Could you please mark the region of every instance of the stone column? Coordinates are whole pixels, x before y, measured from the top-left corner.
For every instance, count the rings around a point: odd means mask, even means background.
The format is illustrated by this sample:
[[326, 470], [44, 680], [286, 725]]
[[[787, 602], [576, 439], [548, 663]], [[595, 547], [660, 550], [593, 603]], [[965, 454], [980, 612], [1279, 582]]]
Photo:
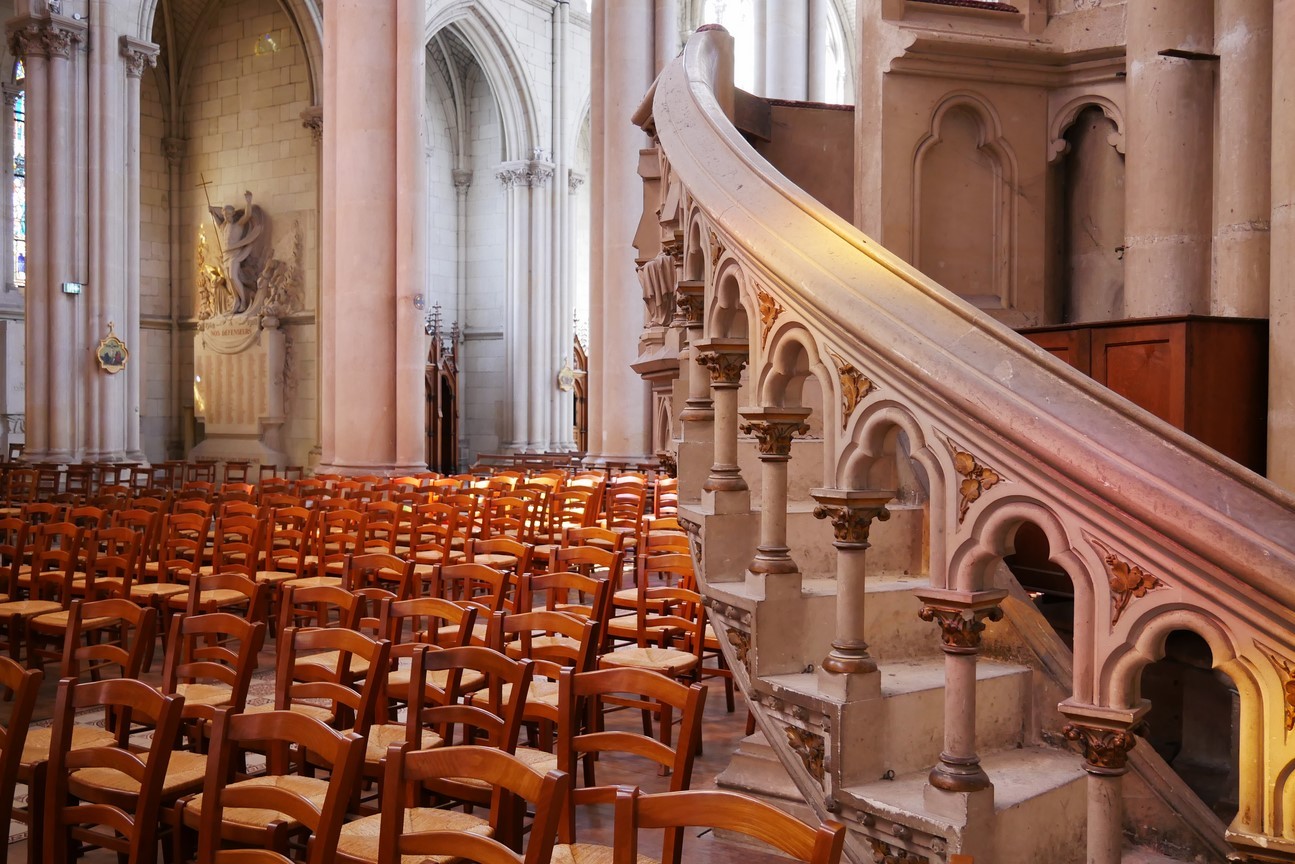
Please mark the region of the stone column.
[[1128, 754], [1137, 743], [1133, 732], [1150, 705], [1144, 701], [1138, 708], [1125, 710], [1083, 705], [1067, 701], [1060, 704], [1059, 709], [1072, 722], [1064, 728], [1065, 737], [1080, 744], [1085, 760], [1085, 769], [1088, 773], [1087, 850], [1089, 864], [1118, 864], [1122, 860], [1123, 840], [1123, 776], [1126, 772]]
[[[468, 321], [468, 271], [467, 260], [468, 216], [469, 212], [468, 197], [474, 176], [472, 170], [456, 169], [451, 172], [456, 195], [456, 249], [455, 268], [456, 290], [456, 319], [459, 323], [461, 331], [466, 329]], [[459, 449], [457, 456], [462, 468], [469, 451], [469, 438], [465, 431], [463, 416], [464, 401], [463, 394], [467, 393], [469, 374], [467, 370], [469, 365], [466, 361], [466, 343], [464, 343], [457, 372], [460, 420]]]
[[688, 396], [679, 417], [682, 433], [677, 456], [678, 491], [680, 502], [695, 502], [700, 500], [704, 479], [714, 451], [714, 413], [710, 387], [710, 372], [700, 359], [702, 353], [698, 345], [703, 335], [704, 283], [700, 280], [679, 280], [676, 290], [676, 302], [685, 332], [687, 344], [687, 355], [679, 358], [688, 382]]
[[[122, 36], [119, 48], [126, 61], [127, 86], [126, 137], [126, 316], [125, 327], [127, 344], [134, 350], [139, 350], [141, 340], [140, 325], [140, 177], [140, 91], [141, 79], [145, 69], [155, 67], [159, 50], [157, 46]], [[126, 365], [125, 457], [128, 461], [145, 462], [140, 432], [140, 365], [139, 361]]]
[[681, 47], [680, 41], [679, 14], [678, 0], [655, 0], [655, 70], [658, 75], [675, 59]]
[[[1268, 478], [1287, 489], [1295, 492], [1295, 142], [1295, 63], [1274, 61], [1272, 92], [1271, 255], [1269, 361], [1268, 456]], [[1273, 46], [1295, 45], [1295, 0], [1273, 0]]]
[[1218, 128], [1219, 165], [1232, 167], [1217, 172], [1216, 226], [1214, 240], [1214, 269], [1211, 314], [1224, 316], [1265, 317], [1268, 313], [1268, 290], [1270, 259], [1269, 226], [1271, 213], [1272, 97], [1273, 44], [1272, 39], [1273, 0], [1219, 0], [1218, 12], [1219, 31], [1216, 40], [1221, 58], [1219, 72]]
[[[170, 258], [169, 343], [169, 361], [172, 369], [179, 369], [181, 365], [180, 326], [181, 313], [177, 306], [178, 292], [177, 288], [183, 281], [187, 263], [178, 255], [171, 254]], [[181, 375], [172, 375], [169, 397], [171, 423], [168, 435], [167, 450], [168, 457], [181, 454], [185, 451], [184, 389], [187, 383]], [[163, 150], [168, 166], [168, 191], [172, 201], [180, 200], [185, 139], [168, 137], [162, 140]], [[169, 238], [172, 250], [181, 248], [184, 215], [180, 207], [169, 207]], [[317, 369], [322, 369], [322, 360], [317, 353]]]
[[820, 487], [809, 492], [817, 503], [814, 517], [831, 519], [834, 531], [834, 546], [837, 552], [836, 603], [836, 629], [831, 650], [820, 666], [827, 685], [846, 701], [880, 697], [880, 684], [876, 662], [870, 657], [865, 635], [866, 570], [865, 561], [871, 523], [875, 520], [885, 521], [890, 517], [885, 505], [895, 497], [893, 491], [825, 489]]
[[1204, 60], [1160, 55], [1166, 49], [1205, 53], [1213, 51], [1213, 0], [1180, 0], [1174, 3], [1132, 3], [1127, 6], [1128, 96], [1128, 138], [1126, 172], [1125, 316], [1138, 317], [1208, 312], [1211, 250], [1213, 179], [1213, 64]]
[[[3, 85], [0, 90], [3, 94], [4, 115], [0, 119], [0, 132], [7, 147], [12, 146], [15, 129], [14, 111], [21, 88]], [[16, 287], [16, 265], [13, 254], [0, 255], [0, 278], [4, 281], [2, 290], [7, 291]], [[0, 225], [9, 226], [14, 225], [13, 198], [11, 194], [0, 195]], [[13, 188], [14, 176], [14, 159], [10, 158], [0, 165], [0, 186], [7, 190]]]
[[945, 722], [944, 746], [939, 762], [930, 773], [929, 785], [935, 789], [950, 793], [974, 793], [992, 789], [992, 784], [980, 765], [975, 742], [976, 714], [976, 665], [985, 619], [996, 621], [1002, 618], [1000, 602], [1007, 595], [1004, 590], [967, 592], [938, 589], [927, 589], [918, 592], [918, 596], [925, 604], [919, 614], [922, 620], [937, 622], [941, 631], [941, 645], [946, 657]]
[[756, 574], [799, 574], [798, 567], [790, 555], [787, 543], [787, 496], [788, 464], [792, 439], [807, 434], [810, 428], [805, 420], [811, 412], [808, 408], [760, 408], [743, 408], [741, 414], [744, 420], [740, 431], [756, 436], [761, 468], [760, 536], [756, 553], [748, 569]]
[[748, 346], [744, 339], [714, 339], [697, 343], [698, 362], [709, 369], [714, 410], [714, 460], [703, 488], [703, 500], [709, 499], [715, 513], [749, 512], [750, 506], [749, 488], [737, 464], [738, 394], [743, 370], [748, 360]]
[[592, 167], [590, 349], [589, 393], [590, 403], [589, 455], [592, 462], [621, 458], [646, 458], [650, 448], [650, 413], [649, 386], [633, 369], [643, 322], [640, 315], [629, 311], [641, 309], [640, 286], [636, 274], [633, 241], [642, 211], [642, 182], [636, 172], [640, 151], [649, 145], [646, 135], [630, 122], [654, 78], [656, 63], [653, 39], [644, 36], [656, 32], [655, 0], [619, 0], [593, 4], [592, 128], [594, 132]]
[[766, 63], [764, 96], [777, 99], [804, 100], [809, 96], [809, 0], [772, 0], [766, 6], [767, 24], [766, 41]]
[[322, 226], [323, 268], [321, 340], [330, 347], [323, 357], [322, 382], [325, 439], [321, 470], [343, 473], [410, 473], [425, 469], [424, 374], [426, 336], [413, 296], [424, 291], [426, 264], [424, 171], [425, 15], [423, 4], [389, 0], [329, 0], [324, 18], [324, 105]]
[[[48, 56], [39, 23], [30, 19], [9, 30], [11, 54], [25, 62], [25, 93], [27, 164], [26, 186], [27, 204], [27, 277], [25, 292], [25, 435], [24, 458], [30, 461], [45, 461], [49, 448], [50, 417], [49, 374], [46, 359], [52, 284], [47, 250], [50, 240], [46, 219], [49, 208], [47, 181], [50, 168], [46, 154], [52, 155], [48, 130]], [[41, 153], [43, 158], [30, 159], [32, 153]]]
[[827, 95], [827, 62], [830, 20], [829, 15], [829, 0], [809, 0], [808, 16], [807, 97], [810, 101], [825, 102]]

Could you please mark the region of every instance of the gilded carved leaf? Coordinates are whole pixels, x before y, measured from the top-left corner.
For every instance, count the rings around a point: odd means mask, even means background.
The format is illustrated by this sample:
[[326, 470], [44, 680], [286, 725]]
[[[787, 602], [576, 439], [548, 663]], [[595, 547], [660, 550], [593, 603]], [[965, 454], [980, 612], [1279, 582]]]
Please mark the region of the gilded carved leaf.
[[958, 518], [959, 524], [963, 521], [971, 505], [982, 497], [991, 488], [1007, 479], [997, 471], [983, 464], [967, 450], [946, 437], [944, 442], [951, 452], [955, 472], [963, 478], [959, 484], [959, 497]]
[[761, 346], [766, 345], [770, 333], [777, 319], [785, 309], [764, 287], [758, 287], [756, 291], [761, 321]]
[[842, 396], [842, 410], [841, 425], [843, 430], [847, 427], [849, 420], [857, 406], [872, 392], [876, 389], [874, 383], [862, 373], [859, 369], [836, 353], [829, 350], [830, 355], [837, 366]]
[[1287, 732], [1295, 730], [1295, 669], [1290, 661], [1264, 646], [1260, 645], [1260, 649], [1270, 659], [1282, 680], [1284, 707], [1285, 728]]
[[1113, 550], [1095, 538], [1089, 537], [1090, 542], [1102, 557], [1107, 573], [1112, 605], [1111, 627], [1113, 628], [1133, 600], [1145, 596], [1149, 591], [1167, 587], [1163, 580], [1147, 571], [1140, 566], [1120, 558]]
[[785, 726], [784, 730], [791, 748], [800, 758], [806, 769], [816, 780], [822, 781], [824, 775], [825, 741], [822, 736], [804, 729], [792, 726]]

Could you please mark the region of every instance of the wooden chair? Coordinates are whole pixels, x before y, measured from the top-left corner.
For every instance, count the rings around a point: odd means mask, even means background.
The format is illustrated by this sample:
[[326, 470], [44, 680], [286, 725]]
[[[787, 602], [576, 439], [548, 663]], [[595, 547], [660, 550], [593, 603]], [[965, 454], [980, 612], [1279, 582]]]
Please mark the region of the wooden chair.
[[467, 559], [463, 552], [452, 547], [459, 528], [457, 511], [449, 505], [438, 503], [428, 503], [418, 507], [414, 514], [408, 556], [416, 562], [415, 574], [420, 582], [429, 582], [436, 567], [446, 563], [455, 563]]
[[[44, 824], [44, 860], [65, 864], [72, 855], [73, 842], [108, 849], [132, 862], [152, 864], [156, 859], [161, 803], [165, 794], [201, 783], [202, 769], [194, 770], [200, 759], [172, 764], [172, 751], [180, 726], [183, 697], [165, 696], [140, 681], [127, 679], [82, 683], [70, 678], [60, 681], [55, 704], [53, 734], [49, 755]], [[126, 720], [111, 741], [77, 749], [72, 745], [76, 711], [95, 706], [112, 707]], [[153, 730], [151, 741], [142, 752], [128, 746], [128, 731], [133, 722], [143, 719]]]
[[[669, 774], [671, 791], [687, 790], [690, 786], [695, 756], [700, 744], [706, 691], [697, 684], [686, 686], [657, 674], [634, 669], [600, 670], [582, 673], [567, 668], [560, 673], [558, 741], [555, 748], [560, 768], [572, 777], [572, 785], [561, 833], [562, 844], [576, 844], [575, 815], [578, 806], [612, 803], [616, 787], [596, 785], [595, 764], [598, 754], [612, 752], [643, 759]], [[622, 730], [604, 731], [601, 722], [605, 705], [609, 701], [650, 705], [661, 717], [661, 737], [655, 740], [647, 727], [642, 735]], [[682, 842], [681, 831], [666, 834], [665, 848], [677, 850]], [[671, 744], [672, 713], [678, 712], [680, 720], [678, 738]], [[583, 785], [575, 783], [577, 768], [583, 763]]]
[[28, 523], [20, 516], [0, 517], [0, 592], [0, 602], [18, 598], [23, 589], [19, 582], [20, 575], [26, 575], [28, 586], [30, 582], [30, 567], [28, 563]]
[[212, 709], [222, 706], [244, 711], [253, 674], [256, 670], [259, 653], [264, 643], [266, 627], [263, 621], [254, 623], [230, 613], [217, 612], [205, 614], [177, 616], [172, 621], [160, 688], [161, 692], [185, 697], [185, 716], [196, 721], [209, 722], [214, 716]]
[[[474, 746], [413, 750], [404, 745], [392, 748], [387, 760], [384, 788], [390, 791], [382, 813], [353, 822], [342, 829], [338, 847], [344, 860], [398, 864], [412, 860], [464, 860], [495, 864], [547, 864], [551, 859], [558, 821], [570, 778], [557, 771], [538, 772], [508, 754], [490, 748]], [[424, 781], [447, 776], [463, 777], [491, 790], [489, 821], [473, 815], [415, 806], [418, 802], [410, 799], [409, 791]], [[521, 817], [529, 805], [534, 813], [524, 855], [521, 851]]]
[[[5, 657], [0, 657], [0, 696], [12, 703], [7, 723], [0, 731], [0, 825], [8, 826], [14, 811], [15, 790], [35, 703], [44, 673], [36, 669], [25, 669], [15, 661]], [[39, 855], [39, 831], [31, 831], [28, 839], [29, 849], [37, 846], [35, 855]], [[7, 857], [9, 833], [6, 829], [4, 849]], [[28, 860], [33, 860], [33, 852], [29, 851]]]
[[353, 591], [363, 588], [382, 588], [391, 592], [401, 599], [406, 599], [414, 595], [415, 591], [414, 561], [383, 553], [367, 553], [350, 556], [347, 562], [344, 577], [344, 584], [347, 589]]
[[[640, 555], [635, 574], [636, 586], [616, 591], [613, 597], [614, 610], [636, 610], [630, 613], [620, 615], [609, 622], [608, 635], [611, 640], [636, 641], [638, 636], [638, 623], [637, 610], [639, 606], [641, 590], [652, 587], [654, 581], [663, 587], [676, 586], [695, 591], [695, 580], [692, 558], [686, 553], [670, 553], [646, 554]], [[645, 604], [649, 612], [658, 613], [664, 610], [660, 601]]]
[[[437, 649], [464, 646], [475, 628], [478, 611], [437, 597], [416, 597], [384, 603], [380, 611], [380, 631], [392, 644], [392, 670], [387, 674], [385, 699], [390, 703], [408, 688], [412, 674], [409, 663], [416, 649], [426, 646]], [[461, 670], [458, 689], [464, 692], [475, 691], [485, 685], [485, 677], [479, 673]], [[433, 673], [425, 676], [443, 691], [447, 689], [449, 672]]]
[[532, 547], [526, 543], [505, 535], [497, 535], [488, 539], [474, 540], [466, 546], [467, 563], [480, 563], [511, 574], [522, 574], [530, 571]]
[[[700, 677], [704, 649], [705, 611], [701, 595], [688, 589], [663, 587], [647, 588], [645, 579], [639, 584], [633, 645], [609, 651], [599, 657], [600, 668], [635, 668], [651, 670], [673, 678], [696, 680]], [[615, 619], [608, 630], [615, 626]]]
[[[22, 655], [23, 645], [30, 643], [29, 630], [32, 619], [48, 613], [67, 611], [73, 596], [73, 583], [76, 575], [80, 548], [84, 532], [69, 522], [41, 524], [35, 531], [35, 546], [29, 578], [30, 599], [24, 600], [11, 600], [0, 604], [0, 621], [4, 622], [11, 657], [17, 661]], [[28, 652], [29, 666], [38, 659]], [[15, 582], [21, 584], [21, 573]]]
[[376, 640], [350, 629], [334, 628], [287, 628], [282, 633], [276, 668], [275, 703], [271, 706], [258, 706], [248, 709], [249, 713], [268, 711], [294, 711], [338, 727], [352, 727], [362, 738], [373, 723], [378, 698], [381, 694], [382, 676], [368, 674], [371, 669], [386, 669], [391, 645], [387, 640]]
[[189, 616], [214, 612], [238, 612], [251, 623], [266, 622], [267, 616], [269, 587], [240, 572], [216, 572], [198, 576], [191, 584], [188, 592], [184, 595], [173, 596], [168, 601], [171, 613], [182, 610]]
[[[552, 753], [553, 732], [559, 720], [559, 677], [563, 668], [583, 673], [593, 669], [597, 655], [597, 623], [589, 619], [554, 611], [537, 611], [508, 615], [497, 613], [499, 623], [493, 628], [500, 641], [496, 647], [510, 657], [530, 659], [533, 665], [533, 677], [523, 705], [523, 723], [534, 726], [533, 751], [519, 746], [517, 753], [537, 768], [548, 763], [540, 752]], [[504, 699], [511, 698], [512, 693], [502, 693]], [[558, 767], [555, 756], [550, 767]]]
[[[321, 864], [333, 860], [352, 787], [357, 783], [364, 742], [357, 734], [339, 732], [310, 717], [286, 710], [246, 715], [221, 709], [214, 720], [210, 768], [201, 794], [177, 802], [177, 821], [198, 832], [198, 859], [201, 864], [214, 863], [224, 843], [255, 846], [280, 856], [271, 858], [256, 856], [254, 860], [285, 861], [290, 837], [306, 834], [306, 863]], [[237, 773], [245, 747], [268, 747], [267, 774], [255, 777], [242, 777]], [[292, 773], [292, 750], [308, 752], [311, 764], [323, 764], [328, 770], [328, 780]], [[218, 860], [235, 862], [249, 859], [237, 854], [224, 853]]]
[[286, 583], [282, 588], [277, 629], [280, 634], [290, 627], [302, 627], [309, 626], [326, 627], [335, 626], [351, 629], [357, 628], [364, 610], [362, 601], [353, 593], [338, 586], [328, 585], [301, 585]]
[[678, 481], [674, 478], [661, 478], [656, 483], [653, 496], [654, 516], [659, 518], [666, 517], [676, 517], [678, 512]]
[[470, 644], [487, 645], [487, 623], [493, 614], [502, 610], [507, 600], [510, 584], [507, 575], [486, 565], [462, 563], [442, 566], [438, 571], [431, 591], [432, 595], [466, 606], [471, 606], [479, 611], [478, 622], [473, 632]]
[[77, 678], [87, 673], [96, 681], [107, 669], [116, 669], [116, 677], [138, 678], [143, 669], [144, 660], [157, 635], [157, 611], [118, 597], [87, 601], [77, 599], [72, 602], [65, 633], [59, 674], [61, 678]]
[[[846, 828], [841, 824], [831, 819], [814, 827], [765, 802], [738, 793], [720, 790], [675, 791], [644, 795], [638, 788], [622, 787], [616, 791], [613, 864], [636, 864], [641, 860], [638, 855], [638, 830], [643, 829], [663, 829], [681, 836], [681, 829], [702, 827], [738, 833], [773, 847], [793, 859], [808, 864], [838, 864], [841, 858]], [[660, 864], [682, 864], [684, 859], [681, 847], [667, 843]]]
[[320, 584], [331, 584], [342, 585], [347, 556], [360, 552], [360, 545], [365, 529], [366, 518], [363, 513], [352, 509], [335, 509], [323, 512], [317, 521], [318, 547], [315, 574]]

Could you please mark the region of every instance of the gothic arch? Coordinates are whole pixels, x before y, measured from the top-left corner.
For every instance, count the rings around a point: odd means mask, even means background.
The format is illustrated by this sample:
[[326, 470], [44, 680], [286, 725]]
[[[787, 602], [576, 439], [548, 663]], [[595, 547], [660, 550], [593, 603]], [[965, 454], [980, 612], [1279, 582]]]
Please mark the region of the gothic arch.
[[1110, 98], [1094, 95], [1083, 95], [1071, 100], [1059, 109], [1049, 125], [1049, 136], [1048, 163], [1057, 163], [1069, 151], [1069, 143], [1065, 138], [1066, 131], [1073, 125], [1084, 110], [1090, 107], [1097, 107], [1115, 126], [1116, 132], [1108, 138], [1108, 143], [1121, 154], [1125, 154], [1125, 122], [1122, 110]]
[[505, 146], [505, 161], [531, 158], [533, 149], [540, 146], [542, 139], [535, 101], [517, 51], [492, 13], [475, 0], [453, 0], [433, 12], [429, 11], [425, 37], [427, 43], [445, 27], [453, 25], [464, 42], [473, 53], [495, 97], [501, 114]]
[[[288, 17], [302, 40], [312, 94], [311, 101], [317, 105], [321, 102], [320, 82], [323, 76], [323, 15], [318, 0], [278, 0], [279, 6]], [[151, 40], [158, 8], [162, 0], [131, 0], [138, 3], [138, 23], [137, 38], [147, 41]], [[193, 51], [186, 51], [183, 66], [178, 70], [179, 90], [183, 94], [187, 87], [188, 75], [192, 60]], [[199, 32], [221, 4], [221, 0], [209, 0], [199, 17], [195, 32]]]
[[711, 338], [748, 338], [754, 327], [750, 320], [749, 305], [746, 301], [749, 291], [747, 275], [737, 260], [729, 256], [720, 259], [708, 283], [713, 287], [707, 302], [708, 310], [705, 316], [707, 336]]
[[[984, 308], [1008, 309], [1016, 306], [1015, 254], [1017, 211], [1015, 190], [1019, 173], [1016, 157], [1003, 135], [1003, 126], [996, 110], [986, 98], [972, 91], [957, 91], [947, 94], [933, 109], [930, 129], [915, 148], [913, 159], [912, 240], [914, 266], [941, 282], [945, 288]], [[929, 190], [941, 189], [941, 200], [946, 202], [953, 184], [927, 176], [947, 135], [955, 137], [967, 130], [960, 128], [965, 117], [974, 122], [974, 149], [987, 162], [987, 188], [974, 200], [967, 198], [982, 215], [979, 219], [954, 207], [924, 207], [924, 199]], [[923, 242], [924, 228], [934, 226], [931, 234], [959, 245], [932, 251], [932, 241]], [[960, 223], [962, 230], [945, 231], [936, 218], [944, 214]], [[984, 269], [982, 291], [965, 284], [975, 280], [974, 260]], [[967, 171], [964, 163], [957, 169], [968, 190], [975, 174]], [[968, 233], [967, 226], [985, 233]], [[944, 261], [959, 262], [945, 267]]]
[[1120, 708], [1132, 707], [1139, 697], [1139, 679], [1145, 666], [1164, 655], [1165, 642], [1170, 633], [1177, 630], [1187, 630], [1204, 639], [1211, 651], [1214, 667], [1224, 671], [1239, 685], [1238, 675], [1250, 679], [1243, 664], [1236, 662], [1240, 654], [1229, 633], [1229, 624], [1191, 603], [1182, 601], [1147, 605], [1140, 609], [1130, 623], [1127, 637], [1120, 641], [1117, 649], [1102, 659], [1098, 671], [1096, 701], [1104, 705]]

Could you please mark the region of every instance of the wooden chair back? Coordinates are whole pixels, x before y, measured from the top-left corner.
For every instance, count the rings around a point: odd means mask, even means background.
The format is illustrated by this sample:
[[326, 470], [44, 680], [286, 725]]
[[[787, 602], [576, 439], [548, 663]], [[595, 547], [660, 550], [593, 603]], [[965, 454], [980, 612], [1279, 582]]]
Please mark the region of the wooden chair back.
[[[43, 671], [38, 669], [27, 669], [11, 658], [0, 656], [0, 697], [11, 704], [6, 725], [0, 729], [0, 825], [8, 825], [12, 815], [19, 767], [38, 692], [43, 679]], [[9, 834], [5, 831], [4, 848], [7, 856]]]
[[282, 586], [277, 633], [281, 633], [290, 627], [316, 626], [321, 627], [336, 626], [355, 630], [363, 613], [363, 603], [355, 594], [340, 587], [328, 585], [295, 586], [289, 583]]
[[[157, 634], [157, 609], [143, 607], [127, 599], [113, 597], [93, 601], [73, 600], [65, 633], [59, 678], [78, 678], [86, 672], [97, 678], [110, 668], [116, 670], [116, 677], [139, 678], [148, 650]], [[83, 642], [83, 634], [104, 624], [111, 626], [113, 639]]]
[[354, 554], [347, 559], [343, 585], [349, 590], [354, 591], [363, 588], [380, 588], [390, 591], [402, 600], [413, 596], [415, 588], [415, 561], [386, 553]]
[[247, 695], [265, 637], [266, 627], [264, 622], [252, 622], [231, 613], [218, 612], [196, 615], [177, 616], [172, 620], [160, 688], [165, 693], [192, 693], [194, 685], [210, 684], [221, 690], [221, 698], [213, 705], [201, 706], [196, 698], [186, 709], [186, 716], [212, 720], [214, 707], [230, 707], [241, 711], [245, 707]]

